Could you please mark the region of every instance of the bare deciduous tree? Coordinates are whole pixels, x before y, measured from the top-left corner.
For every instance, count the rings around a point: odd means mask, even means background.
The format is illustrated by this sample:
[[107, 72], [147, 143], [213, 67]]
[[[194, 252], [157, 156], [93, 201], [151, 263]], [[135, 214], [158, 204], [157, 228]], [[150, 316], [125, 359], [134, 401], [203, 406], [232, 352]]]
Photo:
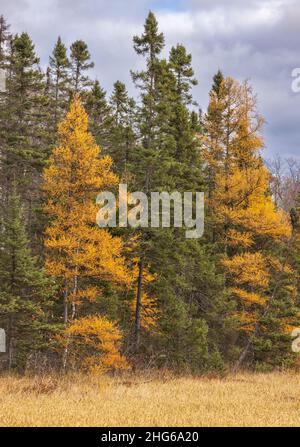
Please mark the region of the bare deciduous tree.
[[292, 157], [284, 159], [277, 155], [272, 159], [268, 160], [266, 163], [271, 173], [270, 188], [275, 202], [277, 206], [284, 209], [285, 211], [289, 212], [294, 205], [296, 197], [300, 190], [300, 160]]

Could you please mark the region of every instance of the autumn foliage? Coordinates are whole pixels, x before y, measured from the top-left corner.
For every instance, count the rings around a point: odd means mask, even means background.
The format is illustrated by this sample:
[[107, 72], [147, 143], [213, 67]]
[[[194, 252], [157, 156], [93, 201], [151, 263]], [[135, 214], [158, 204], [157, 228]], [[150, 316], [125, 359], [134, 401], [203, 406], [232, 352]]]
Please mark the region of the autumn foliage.
[[[220, 262], [224, 269], [226, 283], [232, 297], [237, 303], [232, 315], [238, 330], [246, 334], [246, 349], [250, 349], [250, 343], [259, 332], [263, 330], [264, 323], [262, 321], [269, 311], [277, 293], [283, 293], [274, 280], [274, 266], [280, 282], [280, 273], [291, 274], [292, 270], [286, 266], [286, 261], [279, 258], [270, 257], [271, 250], [289, 241], [292, 233], [290, 222], [285, 212], [276, 208], [269, 191], [269, 173], [263, 163], [258, 150], [264, 145], [260, 133], [263, 121], [257, 112], [255, 99], [247, 82], [241, 85], [231, 78], [221, 79], [216, 89], [211, 92], [210, 102], [206, 119], [206, 134], [204, 138], [204, 156], [207, 162], [207, 170], [210, 189], [209, 196], [209, 204], [213, 225], [213, 237], [221, 255]], [[279, 331], [284, 334], [285, 319], [278, 319]]]
[[[128, 288], [131, 282], [130, 273], [125, 264], [125, 260], [122, 255], [123, 243], [119, 237], [114, 237], [105, 229], [98, 228], [95, 221], [97, 212], [96, 197], [97, 193], [113, 186], [117, 182], [117, 178], [111, 171], [111, 161], [110, 157], [99, 158], [100, 149], [88, 131], [88, 117], [80, 101], [79, 96], [75, 95], [71, 103], [69, 112], [59, 126], [59, 145], [54, 150], [44, 174], [44, 189], [48, 197], [46, 212], [51, 216], [51, 225], [47, 228], [45, 245], [47, 250], [46, 267], [48, 274], [56, 277], [60, 281], [62, 294], [64, 302], [64, 321], [66, 325], [66, 335], [81, 334], [86, 340], [87, 334], [95, 335], [91, 329], [92, 321], [95, 325], [95, 333], [101, 341], [101, 347], [106, 353], [106, 365], [119, 367], [122, 362], [115, 352], [117, 346], [112, 336], [105, 342], [105, 328], [116, 335], [116, 342], [120, 337], [112, 322], [105, 321], [105, 318], [87, 317], [77, 320], [78, 308], [84, 300], [94, 301], [101, 296], [101, 289], [94, 280], [108, 280]], [[87, 279], [92, 279], [96, 285], [88, 285]], [[100, 348], [100, 342], [93, 347]], [[117, 359], [114, 366], [113, 362], [113, 358]], [[72, 310], [70, 315], [70, 306]]]
[[[272, 176], [264, 159], [263, 118], [258, 111], [257, 100], [249, 82], [238, 82], [220, 71], [214, 76], [207, 109], [200, 113], [192, 89], [197, 83], [191, 55], [182, 44], [175, 44], [165, 53], [165, 38], [153, 13], [149, 11], [141, 34], [132, 37], [139, 69], [130, 73], [135, 94], [133, 99], [122, 81], [115, 81], [108, 96], [98, 81], [90, 78], [89, 71], [94, 65], [86, 42], [77, 39], [68, 50], [60, 36], [56, 42], [45, 73], [41, 68], [34, 44], [28, 34], [12, 35], [4, 18], [0, 16], [0, 69], [8, 73], [5, 91], [0, 92], [0, 324], [7, 334], [7, 352], [0, 355], [0, 369], [21, 371], [83, 370], [100, 373], [111, 370], [159, 368], [200, 373], [246, 368], [263, 371], [297, 366], [297, 357], [291, 348], [291, 331], [300, 324], [300, 216], [299, 175], [296, 161], [289, 163], [293, 179], [277, 170]], [[205, 216], [203, 237], [187, 240], [185, 226], [173, 225], [176, 207], [172, 200], [170, 205], [171, 225], [101, 228], [95, 223], [100, 205], [96, 196], [103, 191], [117, 192], [119, 183], [126, 183], [128, 193], [143, 192], [150, 200], [152, 192], [166, 193], [204, 192]], [[135, 204], [126, 203], [129, 212], [136, 210]], [[117, 218], [123, 207], [116, 206]], [[163, 206], [159, 207], [159, 218], [163, 213]]]

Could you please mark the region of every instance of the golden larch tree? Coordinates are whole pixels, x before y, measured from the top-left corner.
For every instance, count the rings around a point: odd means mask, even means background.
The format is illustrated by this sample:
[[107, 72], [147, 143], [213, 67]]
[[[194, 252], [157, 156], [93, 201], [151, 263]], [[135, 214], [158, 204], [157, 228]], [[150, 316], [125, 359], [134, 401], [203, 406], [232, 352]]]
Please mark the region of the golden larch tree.
[[[256, 100], [248, 83], [239, 84], [231, 78], [226, 78], [219, 83], [218, 88], [211, 91], [209, 108], [205, 121], [205, 135], [203, 141], [203, 151], [209, 188], [208, 212], [212, 230], [212, 238], [221, 257], [221, 265], [225, 275], [226, 285], [229, 289], [231, 298], [238, 303], [232, 317], [243, 337], [244, 343], [238, 365], [244, 360], [259, 329], [259, 324], [270, 308], [274, 295], [274, 288], [270, 281], [281, 273], [289, 274], [289, 267], [283, 265], [271, 255], [273, 246], [291, 238], [291, 228], [286, 214], [276, 208], [269, 192], [269, 173], [263, 164], [259, 151], [264, 146], [260, 131], [264, 121], [256, 110]], [[286, 323], [282, 320], [282, 332]]]
[[[88, 130], [88, 118], [79, 98], [76, 94], [73, 99], [66, 117], [60, 124], [58, 129], [59, 143], [51, 155], [48, 166], [44, 172], [44, 188], [47, 194], [46, 211], [50, 217], [50, 225], [46, 231], [46, 270], [60, 281], [64, 306], [64, 321], [68, 338], [72, 333], [79, 337], [81, 331], [82, 339], [88, 340], [87, 333], [92, 336], [94, 331], [100, 341], [96, 347], [107, 346], [102, 351], [106, 354], [99, 357], [99, 362], [105, 363], [104, 358], [113, 353], [114, 365], [119, 368], [127, 362], [118, 353], [114, 340], [119, 343], [119, 333], [112, 323], [100, 316], [87, 316], [78, 322], [78, 309], [84, 300], [95, 301], [101, 294], [101, 289], [93, 284], [98, 280], [109, 281], [117, 285], [130, 288], [131, 284], [131, 275], [127, 268], [123, 254], [123, 242], [121, 238], [112, 236], [109, 231], [96, 225], [97, 206], [96, 197], [98, 193], [115, 185], [118, 179], [111, 170], [112, 161], [110, 157], [100, 157], [101, 150]], [[110, 336], [115, 331], [117, 337]]]

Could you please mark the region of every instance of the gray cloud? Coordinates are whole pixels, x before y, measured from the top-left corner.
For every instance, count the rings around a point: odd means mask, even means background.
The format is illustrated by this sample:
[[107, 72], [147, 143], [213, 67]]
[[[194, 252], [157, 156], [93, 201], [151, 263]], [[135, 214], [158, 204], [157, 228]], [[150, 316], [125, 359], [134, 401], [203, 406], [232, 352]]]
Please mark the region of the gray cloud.
[[166, 35], [166, 55], [171, 45], [182, 42], [193, 55], [193, 64], [200, 85], [194, 89], [195, 97], [201, 106], [205, 109], [212, 77], [219, 67], [227, 74], [241, 80], [249, 78], [258, 94], [260, 110], [266, 118], [265, 138], [267, 147], [266, 156], [277, 153], [288, 156], [298, 156], [300, 148], [299, 122], [300, 96], [291, 91], [291, 72], [294, 67], [300, 66], [300, 38], [298, 33], [300, 18], [300, 2], [296, 0], [249, 0], [245, 2], [241, 0], [172, 0], [127, 0], [84, 0], [2, 0], [0, 9], [12, 25], [13, 32], [25, 30], [30, 33], [35, 43], [43, 65], [47, 65], [48, 57], [59, 34], [68, 46], [76, 38], [82, 38], [88, 43], [95, 65], [94, 74], [109, 93], [116, 78], [126, 82], [131, 93], [134, 93], [130, 79], [129, 70], [138, 68], [142, 62], [132, 49], [132, 35], [142, 33], [144, 19], [149, 9], [153, 9], [157, 15], [161, 29]]

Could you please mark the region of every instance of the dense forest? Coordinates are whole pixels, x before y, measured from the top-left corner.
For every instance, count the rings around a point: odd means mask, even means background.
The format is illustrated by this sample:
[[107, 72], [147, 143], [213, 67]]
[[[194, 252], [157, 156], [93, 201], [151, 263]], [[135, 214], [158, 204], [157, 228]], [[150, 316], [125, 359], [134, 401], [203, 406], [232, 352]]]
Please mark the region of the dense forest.
[[[213, 77], [206, 113], [198, 112], [192, 92], [197, 82], [192, 65], [192, 57], [181, 43], [172, 47], [166, 60], [162, 55], [165, 42], [154, 14], [150, 12], [145, 21], [143, 34], [133, 37], [134, 50], [143, 63], [143, 71], [130, 73], [137, 94], [131, 98], [124, 83], [116, 79], [110, 96], [89, 75], [93, 63], [87, 44], [81, 40], [75, 41], [68, 50], [59, 36], [56, 42], [45, 73], [40, 67], [34, 44], [27, 33], [13, 35], [5, 18], [0, 18], [0, 67], [6, 75], [6, 88], [0, 94], [0, 327], [6, 330], [7, 353], [0, 354], [0, 369], [20, 371], [82, 370], [96, 372], [127, 369], [163, 368], [196, 373], [244, 368], [263, 371], [278, 368], [295, 368], [299, 361], [291, 346], [291, 331], [300, 325], [300, 201], [297, 197], [300, 183], [300, 169], [295, 160], [282, 161], [278, 158], [268, 163], [264, 160], [262, 130], [265, 121], [257, 109], [256, 99], [249, 82], [238, 82], [219, 71]], [[96, 223], [98, 193], [105, 190], [117, 191], [119, 183], [127, 184], [129, 191], [205, 192], [205, 230], [202, 238], [186, 239], [185, 228], [172, 227], [168, 228], [99, 228]]]

